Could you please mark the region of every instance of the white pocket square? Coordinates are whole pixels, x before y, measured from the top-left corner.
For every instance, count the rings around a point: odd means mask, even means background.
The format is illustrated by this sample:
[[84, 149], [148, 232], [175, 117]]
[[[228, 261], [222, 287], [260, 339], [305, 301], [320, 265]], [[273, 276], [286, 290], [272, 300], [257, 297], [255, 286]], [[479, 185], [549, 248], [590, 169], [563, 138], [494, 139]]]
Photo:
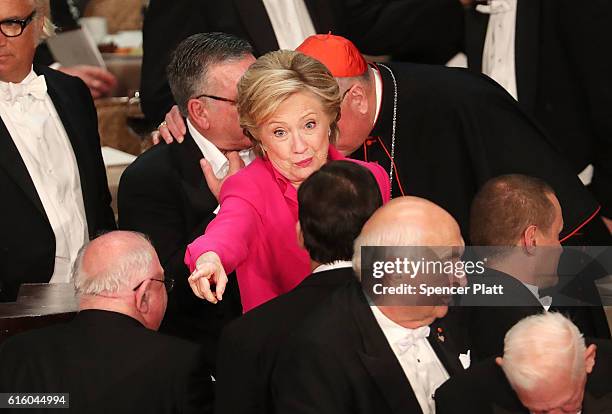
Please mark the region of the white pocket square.
[[471, 362], [470, 353], [472, 351], [468, 350], [467, 353], [463, 354], [464, 353], [460, 353], [458, 357], [463, 368], [466, 369], [470, 367]]

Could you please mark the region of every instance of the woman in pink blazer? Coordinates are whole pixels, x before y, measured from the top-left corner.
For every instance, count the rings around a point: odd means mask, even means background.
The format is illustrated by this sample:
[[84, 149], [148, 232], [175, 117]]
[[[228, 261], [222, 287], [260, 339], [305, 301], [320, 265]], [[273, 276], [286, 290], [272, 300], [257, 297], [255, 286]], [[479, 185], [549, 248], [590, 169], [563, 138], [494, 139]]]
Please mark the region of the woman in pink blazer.
[[[243, 308], [245, 312], [293, 288], [310, 273], [310, 260], [306, 251], [298, 245], [295, 228], [298, 216], [297, 191], [300, 184], [329, 160], [346, 159], [330, 144], [337, 136], [337, 121], [342, 100], [337, 83], [329, 71], [319, 62], [298, 52], [288, 51], [275, 51], [260, 57], [243, 76], [238, 86], [238, 108], [241, 125], [251, 138], [259, 157], [248, 166], [226, 180], [220, 192], [220, 210], [217, 216], [208, 226], [205, 233], [188, 246], [184, 260], [193, 273], [188, 280], [195, 295], [213, 302], [221, 299], [227, 280], [226, 274], [236, 270]], [[390, 198], [389, 179], [384, 169], [376, 164], [354, 161], [363, 165], [373, 173], [378, 183], [384, 202]]]

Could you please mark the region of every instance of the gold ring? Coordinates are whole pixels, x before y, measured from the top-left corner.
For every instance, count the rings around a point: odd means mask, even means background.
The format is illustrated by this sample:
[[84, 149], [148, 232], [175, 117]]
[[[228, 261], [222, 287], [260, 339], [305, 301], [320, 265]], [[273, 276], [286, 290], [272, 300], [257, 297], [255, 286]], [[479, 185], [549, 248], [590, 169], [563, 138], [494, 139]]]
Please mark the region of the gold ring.
[[165, 120], [161, 122], [158, 127], [158, 130], [162, 128], [160, 127], [167, 127], [167, 123]]

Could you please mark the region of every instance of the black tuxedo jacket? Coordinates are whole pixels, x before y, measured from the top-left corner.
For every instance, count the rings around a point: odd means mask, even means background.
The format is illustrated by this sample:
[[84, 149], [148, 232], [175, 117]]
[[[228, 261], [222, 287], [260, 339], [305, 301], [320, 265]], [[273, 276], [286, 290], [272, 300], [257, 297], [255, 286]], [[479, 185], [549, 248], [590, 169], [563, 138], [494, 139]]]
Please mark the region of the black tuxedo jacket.
[[[579, 4], [570, 0], [519, 0], [516, 21], [515, 60], [519, 104], [540, 122], [554, 141], [555, 145], [571, 163], [573, 171], [578, 173], [591, 162], [595, 167], [591, 188], [604, 208], [603, 215], [612, 217], [612, 126], [612, 121], [608, 115], [612, 109], [612, 81], [609, 75], [612, 71], [612, 56], [601, 52], [600, 45], [612, 42], [612, 33], [607, 26], [612, 16], [612, 3], [604, 1], [586, 1]], [[481, 72], [483, 51], [489, 16], [470, 9], [466, 14], [466, 38], [465, 43], [469, 66], [473, 70]]]
[[[291, 337], [281, 351], [272, 378], [272, 390], [276, 413], [326, 413], [333, 414], [386, 413], [401, 414], [422, 412], [411, 386], [372, 312], [359, 284], [354, 283], [340, 288], [334, 293], [329, 301], [321, 305]], [[444, 319], [432, 323], [432, 332], [429, 338], [432, 347], [451, 376], [463, 371], [458, 356], [467, 351], [467, 347], [455, 339], [454, 330], [462, 327], [455, 325], [449, 326]]]
[[[452, 377], [435, 392], [436, 414], [462, 414], [467, 413], [490, 414], [530, 414], [520, 402], [514, 391], [510, 386], [501, 368], [497, 365], [493, 358], [474, 365], [464, 372]], [[612, 344], [608, 340], [591, 341], [597, 345], [596, 362], [592, 373], [588, 375], [582, 410], [582, 414], [604, 414], [612, 411], [612, 384], [609, 380], [612, 376]]]
[[[445, 63], [460, 46], [456, 40], [463, 32], [462, 18], [463, 9], [456, 0], [304, 0], [316, 32], [347, 36], [364, 52], [372, 55], [401, 54], [433, 63]], [[144, 53], [140, 88], [143, 111], [152, 125], [157, 125], [174, 103], [167, 81], [166, 69], [171, 53], [182, 40], [195, 33], [220, 31], [233, 34], [249, 41], [253, 47], [256, 57], [279, 48], [269, 17], [261, 0], [229, 0], [225, 1], [185, 0], [169, 2], [165, 0], [152, 0], [145, 16], [143, 31], [143, 45]], [[446, 36], [450, 30], [454, 36]]]
[[270, 393], [270, 376], [273, 370], [278, 353], [289, 333], [297, 329], [308, 314], [317, 309], [338, 287], [351, 283], [356, 283], [352, 268], [340, 268], [313, 274], [304, 279], [295, 289], [268, 302], [248, 312], [225, 328], [220, 341], [217, 367], [215, 413], [224, 414], [268, 413], [272, 412]]
[[[53, 272], [55, 260], [55, 237], [35, 187], [23, 161], [3, 121], [0, 121], [0, 186], [3, 192], [3, 200], [0, 210], [0, 255], [0, 301], [15, 301], [20, 283], [48, 283]], [[115, 228], [114, 214], [110, 206], [111, 201], [104, 164], [101, 154], [96, 111], [89, 91], [82, 81], [45, 67], [35, 67], [35, 73], [45, 76], [49, 94], [67, 133], [77, 162], [88, 228], [90, 237], [95, 237], [101, 230], [111, 230]]]
[[70, 412], [93, 413], [193, 413], [212, 412], [212, 385], [210, 373], [203, 364], [203, 354], [201, 348], [189, 342], [163, 335], [147, 329], [133, 318], [119, 313], [96, 310], [80, 311], [71, 322], [28, 332], [11, 338], [0, 346], [0, 392], [14, 392], [69, 393]]
[[504, 338], [507, 331], [523, 318], [543, 312], [544, 308], [534, 295], [517, 279], [507, 274], [488, 268], [483, 275], [475, 276], [469, 279], [470, 286], [476, 283], [483, 283], [488, 286], [499, 285], [503, 286], [503, 295], [497, 296], [475, 296], [469, 295], [462, 297], [460, 311], [465, 318], [470, 345], [472, 360], [479, 361], [490, 357], [502, 355]]
[[121, 229], [139, 231], [149, 236], [167, 275], [175, 278], [175, 288], [170, 294], [167, 312], [160, 330], [202, 342], [206, 347], [213, 364], [216, 346], [221, 329], [227, 321], [242, 314], [237, 284], [232, 277], [222, 301], [215, 305], [196, 297], [186, 281], [190, 273], [184, 261], [186, 246], [202, 234], [208, 224], [215, 216], [213, 212], [219, 204], [208, 188], [199, 163], [203, 154], [188, 132], [183, 143], [159, 144], [139, 156], [124, 172], [120, 182], [118, 194], [119, 225]]
[[598, 227], [577, 239], [584, 243], [610, 243], [610, 236], [596, 217], [599, 205], [549, 139], [506, 91], [488, 77], [461, 69], [424, 65], [396, 63], [378, 66], [382, 75], [383, 97], [379, 116], [371, 134], [373, 139], [350, 156], [379, 162], [388, 172], [392, 164], [388, 155], [393, 152], [391, 140], [394, 122], [395, 81], [398, 92], [396, 114], [395, 164], [398, 172], [394, 175], [392, 191], [394, 197], [401, 195], [397, 177], [403, 186], [405, 194], [426, 198], [445, 208], [458, 222], [464, 235], [469, 234], [469, 213], [472, 200], [479, 188], [489, 179], [503, 174], [518, 173], [541, 178], [553, 187], [562, 206], [565, 226], [561, 237], [572, 234], [585, 224]]

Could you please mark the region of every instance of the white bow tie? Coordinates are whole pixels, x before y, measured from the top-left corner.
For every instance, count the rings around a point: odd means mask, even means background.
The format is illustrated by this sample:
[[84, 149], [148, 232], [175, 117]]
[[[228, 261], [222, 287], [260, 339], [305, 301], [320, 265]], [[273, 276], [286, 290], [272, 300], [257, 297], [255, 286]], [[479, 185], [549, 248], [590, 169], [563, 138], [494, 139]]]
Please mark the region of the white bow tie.
[[486, 14], [495, 14], [508, 12], [512, 10], [512, 6], [508, 0], [488, 0], [487, 4], [479, 4], [476, 6], [476, 10], [481, 13]]
[[9, 82], [7, 83], [4, 82], [0, 83], [0, 91], [3, 99], [8, 102], [16, 102], [20, 97], [31, 96], [37, 100], [44, 100], [47, 92], [47, 87], [44, 75], [42, 75], [25, 84], [17, 84]]
[[420, 340], [428, 338], [430, 331], [430, 326], [424, 326], [415, 329], [409, 330], [404, 337], [396, 342], [400, 356], [404, 353], [413, 346]]

